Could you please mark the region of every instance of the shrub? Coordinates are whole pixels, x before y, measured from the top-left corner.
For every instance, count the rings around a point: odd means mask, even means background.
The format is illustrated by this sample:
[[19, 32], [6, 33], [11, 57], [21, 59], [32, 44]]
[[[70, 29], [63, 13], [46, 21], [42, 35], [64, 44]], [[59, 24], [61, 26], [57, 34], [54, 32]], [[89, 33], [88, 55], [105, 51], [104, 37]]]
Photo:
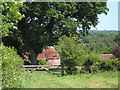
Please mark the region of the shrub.
[[1, 46], [2, 54], [2, 78], [3, 76], [2, 81], [2, 88], [18, 88], [22, 87], [22, 80], [21, 82], [22, 71], [21, 67], [23, 64], [23, 59], [18, 55], [17, 54], [16, 50], [12, 47], [13, 48], [7, 47], [2, 44]]
[[31, 61], [30, 60], [24, 59], [24, 65], [31, 65]]
[[47, 61], [42, 58], [43, 59], [39, 60], [38, 64], [41, 65], [46, 65], [47, 63]]
[[94, 73], [100, 71], [100, 72], [103, 71], [115, 71], [120, 70], [120, 60], [118, 60], [118, 58], [113, 59], [105, 60], [100, 59], [98, 55], [89, 55], [85, 56], [83, 64], [85, 66], [81, 68], [80, 73], [89, 73], [87, 72], [92, 73]]
[[72, 75], [70, 74], [75, 74], [77, 70], [77, 68], [75, 67], [78, 63], [78, 62], [81, 58], [80, 57], [85, 54], [85, 50], [84, 52], [83, 47], [84, 45], [83, 44], [79, 44], [77, 41], [77, 37], [72, 37], [62, 36], [62, 37], [59, 41], [58, 43], [60, 52], [59, 51], [61, 58], [61, 62], [63, 66], [64, 63], [64, 66], [67, 66], [66, 73]]
[[106, 71], [107, 69], [107, 71], [112, 70], [112, 60], [104, 60], [105, 61], [102, 61], [100, 70], [101, 68], [102, 71]]
[[100, 58], [98, 55], [90, 54], [91, 55], [86, 55], [84, 59], [83, 65], [85, 66], [84, 69], [90, 73], [93, 72], [98, 71], [100, 66], [99, 65], [101, 59]]
[[116, 46], [113, 50], [113, 54], [115, 57], [120, 59], [120, 47], [118, 46]]
[[120, 61], [117, 57], [116, 59], [112, 59], [112, 64], [116, 70], [117, 69], [119, 72], [120, 70]]
[[101, 61], [100, 68], [100, 70], [105, 71], [113, 71], [120, 70], [119, 65], [120, 67], [120, 60], [119, 62], [118, 58], [113, 59], [105, 60]]
[[71, 68], [68, 67], [66, 70], [67, 75], [68, 74], [71, 74], [75, 75], [76, 74], [78, 69], [74, 66]]

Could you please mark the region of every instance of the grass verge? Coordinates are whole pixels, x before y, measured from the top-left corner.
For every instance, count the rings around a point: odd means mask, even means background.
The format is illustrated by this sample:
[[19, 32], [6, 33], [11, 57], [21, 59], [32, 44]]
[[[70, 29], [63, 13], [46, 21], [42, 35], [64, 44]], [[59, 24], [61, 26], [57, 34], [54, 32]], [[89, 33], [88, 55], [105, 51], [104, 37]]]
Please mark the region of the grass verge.
[[69, 75], [61, 77], [59, 77], [55, 75], [51, 75], [46, 72], [35, 72], [31, 73], [25, 72], [24, 74], [23, 81], [22, 85], [23, 83], [24, 88], [118, 88], [118, 72], [114, 72], [111, 71], [107, 72], [101, 72], [94, 74], [85, 74]]

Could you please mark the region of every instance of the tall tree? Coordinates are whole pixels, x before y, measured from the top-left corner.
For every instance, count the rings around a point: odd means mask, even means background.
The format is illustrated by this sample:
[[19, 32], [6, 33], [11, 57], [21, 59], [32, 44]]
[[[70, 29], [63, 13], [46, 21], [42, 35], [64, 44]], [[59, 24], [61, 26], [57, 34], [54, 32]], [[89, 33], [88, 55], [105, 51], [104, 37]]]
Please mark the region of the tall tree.
[[[91, 27], [91, 26], [95, 26], [94, 27], [98, 24], [98, 15], [103, 13], [106, 14], [107, 14], [108, 9], [106, 6], [106, 2], [55, 2], [36, 2], [25, 2], [22, 8], [20, 8], [21, 15], [22, 14], [26, 15], [25, 16], [23, 19], [18, 22], [18, 30], [20, 31], [21, 37], [23, 41], [25, 48], [29, 49], [28, 50], [31, 54], [31, 60], [32, 64], [33, 64], [37, 63], [35, 61], [38, 54], [39, 53], [41, 52], [43, 47], [45, 47], [49, 45], [54, 45], [62, 35], [70, 36], [71, 35], [77, 35], [81, 34], [85, 35]], [[79, 29], [79, 30], [77, 29], [78, 27]]]

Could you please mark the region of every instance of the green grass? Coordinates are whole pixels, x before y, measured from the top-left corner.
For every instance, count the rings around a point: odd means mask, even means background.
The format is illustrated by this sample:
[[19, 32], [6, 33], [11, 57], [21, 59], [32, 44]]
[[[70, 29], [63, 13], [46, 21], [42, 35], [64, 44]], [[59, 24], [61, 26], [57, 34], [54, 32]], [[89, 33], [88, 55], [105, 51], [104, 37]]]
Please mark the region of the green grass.
[[[0, 60], [0, 90], [1, 90], [2, 86], [2, 68], [1, 64], [2, 62]], [[0, 58], [1, 60], [1, 56]]]
[[2, 68], [0, 66], [0, 90], [1, 90], [2, 86]]
[[25, 72], [23, 79], [23, 84], [24, 88], [118, 88], [118, 72], [111, 72], [113, 71], [109, 72], [100, 73], [92, 74], [85, 74], [69, 75], [61, 77], [59, 77], [55, 75], [51, 75], [47, 73], [43, 72], [35, 72], [31, 73]]

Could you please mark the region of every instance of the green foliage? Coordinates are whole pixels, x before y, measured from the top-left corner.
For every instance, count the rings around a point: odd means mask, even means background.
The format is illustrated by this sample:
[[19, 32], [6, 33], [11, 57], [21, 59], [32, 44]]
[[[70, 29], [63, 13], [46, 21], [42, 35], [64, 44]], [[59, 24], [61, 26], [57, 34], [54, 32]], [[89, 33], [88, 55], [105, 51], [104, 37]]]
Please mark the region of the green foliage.
[[[81, 68], [83, 69], [79, 72], [89, 72], [89, 73], [98, 71], [99, 69], [100, 57], [97, 55], [92, 54], [88, 55], [85, 55], [83, 58], [83, 63], [84, 67]], [[84, 70], [86, 71], [83, 71]]]
[[114, 40], [118, 45], [119, 47], [120, 45], [120, 33], [118, 33], [115, 38]]
[[85, 51], [83, 50], [84, 44], [81, 44], [77, 43], [76, 39], [77, 41], [77, 37], [71, 37], [63, 36], [59, 41], [58, 43], [59, 47], [60, 49], [61, 47], [61, 51], [59, 53], [61, 57], [61, 63], [65, 65], [66, 67], [67, 65], [67, 71], [65, 71], [69, 74], [72, 74], [76, 72], [76, 70], [77, 70], [75, 66], [78, 65], [79, 60], [81, 60], [81, 58], [80, 57], [85, 54]]
[[74, 76], [76, 74], [78, 69], [74, 66], [70, 67], [71, 65], [67, 68], [66, 73], [71, 75], [73, 74]]
[[18, 88], [22, 87], [22, 80], [21, 82], [22, 76], [22, 71], [21, 67], [23, 64], [23, 59], [18, 56], [14, 48], [12, 47], [13, 48], [7, 47], [2, 44], [1, 46], [2, 52], [2, 77], [3, 75], [2, 82], [2, 87], [5, 88]]
[[23, 60], [29, 63], [31, 63], [31, 61], [26, 59]]
[[117, 46], [117, 44], [114, 39], [115, 39], [115, 38], [118, 33], [119, 32], [113, 31], [100, 31], [94, 30], [96, 31], [90, 31], [90, 33], [84, 37], [79, 38], [83, 40], [81, 41], [87, 44], [87, 48], [89, 51], [93, 51], [98, 54], [111, 54], [114, 47], [115, 46]]
[[83, 65], [85, 65], [81, 68], [80, 73], [88, 73], [86, 72], [91, 73], [93, 73], [101, 71], [116, 71], [120, 70], [119, 66], [120, 68], [120, 60], [119, 62], [118, 58], [106, 60], [99, 59], [101, 58], [97, 55], [86, 55], [84, 59], [83, 57], [83, 62], [84, 60]]
[[22, 7], [23, 6], [23, 2], [2, 2], [2, 6], [1, 4], [2, 10], [2, 30], [1, 28], [2, 32], [2, 37], [8, 36], [8, 33], [12, 33], [9, 31], [9, 28], [14, 27], [12, 26], [17, 25], [19, 19], [20, 21], [24, 16], [25, 15], [21, 14], [19, 10], [21, 6]]
[[24, 65], [31, 65], [31, 61], [30, 60], [24, 59]]
[[54, 47], [58, 54], [61, 52], [61, 47], [58, 45], [54, 45]]
[[92, 65], [95, 63], [96, 63], [100, 61], [100, 57], [98, 55], [90, 54], [91, 55], [86, 55], [84, 56], [85, 58], [84, 57], [85, 61], [83, 62], [85, 66], [86, 64], [87, 66]]
[[43, 59], [39, 60], [38, 64], [41, 65], [46, 65], [47, 63], [47, 61], [42, 58]]
[[120, 70], [120, 60], [119, 62], [118, 58], [114, 59], [105, 60], [101, 61], [100, 66], [100, 70], [104, 71], [108, 70], [106, 71], [111, 71], [109, 70], [113, 71]]

